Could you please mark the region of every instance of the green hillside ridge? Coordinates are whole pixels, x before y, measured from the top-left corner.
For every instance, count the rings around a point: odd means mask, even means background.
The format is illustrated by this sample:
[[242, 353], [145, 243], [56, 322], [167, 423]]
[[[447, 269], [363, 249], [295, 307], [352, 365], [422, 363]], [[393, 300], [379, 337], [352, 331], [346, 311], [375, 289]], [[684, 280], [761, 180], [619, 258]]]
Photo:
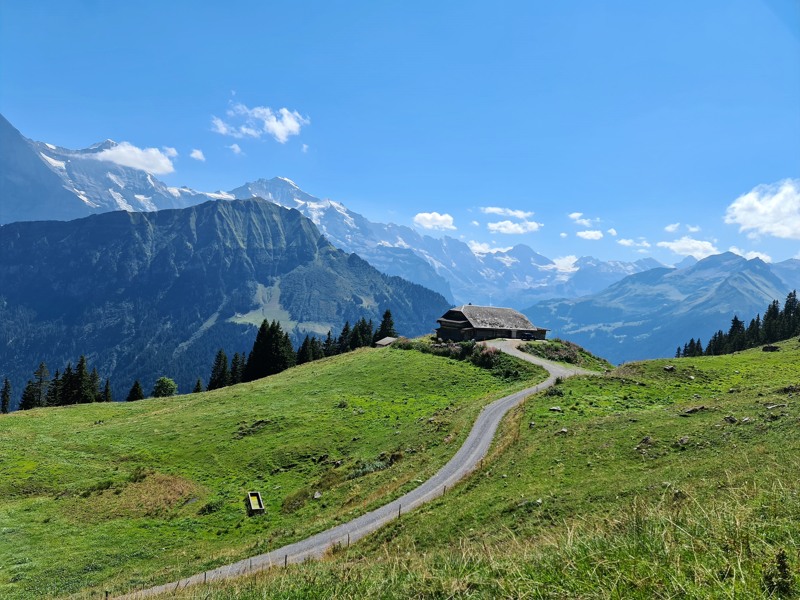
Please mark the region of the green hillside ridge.
[[[310, 363], [255, 382], [193, 395], [116, 404], [94, 404], [32, 410], [0, 416], [0, 597], [7, 599], [62, 597], [73, 594], [96, 598], [100, 590], [122, 591], [168, 581], [292, 542], [358, 515], [408, 491], [437, 470], [458, 449], [481, 408], [494, 399], [544, 380], [544, 370], [519, 361], [511, 371], [493, 372], [462, 361], [389, 348], [362, 350]], [[245, 517], [244, 496], [249, 490], [260, 490], [266, 505], [266, 516]]]
[[392, 523], [356, 546], [335, 552], [329, 560], [265, 572], [233, 581], [186, 589], [170, 597], [186, 599], [329, 598], [763, 598], [796, 597], [800, 592], [800, 439], [797, 435], [800, 415], [796, 401], [800, 388], [800, 342], [795, 339], [780, 343], [780, 352], [766, 353], [758, 349], [728, 356], [659, 360], [627, 364], [602, 377], [576, 377], [529, 399], [505, 420], [485, 467], [445, 496]]

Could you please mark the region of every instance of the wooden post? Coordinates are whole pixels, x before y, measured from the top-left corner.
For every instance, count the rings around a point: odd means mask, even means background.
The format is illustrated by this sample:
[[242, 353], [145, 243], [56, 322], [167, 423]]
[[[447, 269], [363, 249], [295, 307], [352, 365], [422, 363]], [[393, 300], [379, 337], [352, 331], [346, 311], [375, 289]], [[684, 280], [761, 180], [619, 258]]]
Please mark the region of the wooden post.
[[347, 537], [347, 547], [349, 550], [350, 540], [350, 535], [348, 532]]
[[284, 567], [286, 568], [288, 564], [288, 554], [285, 555]]
[[447, 490], [447, 486], [445, 485], [444, 484], [443, 491], [443, 495], [442, 493], [443, 497], [445, 495]]
[[398, 508], [398, 519], [400, 518], [401, 514], [401, 506], [399, 503]]

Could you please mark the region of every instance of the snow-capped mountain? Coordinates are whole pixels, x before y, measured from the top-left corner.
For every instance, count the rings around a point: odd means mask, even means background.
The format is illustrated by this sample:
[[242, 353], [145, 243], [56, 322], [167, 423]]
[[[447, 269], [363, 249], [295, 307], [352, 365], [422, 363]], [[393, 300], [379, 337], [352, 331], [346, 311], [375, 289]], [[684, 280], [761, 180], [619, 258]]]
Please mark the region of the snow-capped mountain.
[[106, 159], [107, 153], [119, 145], [110, 139], [81, 150], [73, 150], [27, 139], [0, 115], [0, 162], [3, 168], [0, 177], [0, 223], [25, 220], [66, 219], [115, 210], [138, 211], [151, 211], [168, 208], [181, 208], [196, 205], [209, 200], [232, 199], [230, 195], [222, 193], [204, 193], [185, 188], [170, 187], [143, 170], [121, 165]]
[[211, 200], [226, 200], [262, 197], [285, 207], [296, 209], [311, 220], [335, 246], [360, 256], [385, 273], [399, 276], [437, 291], [453, 302], [504, 305], [520, 308], [542, 299], [595, 293], [625, 276], [657, 266], [656, 261], [606, 262], [585, 256], [570, 266], [559, 265], [522, 244], [505, 251], [482, 253], [451, 237], [433, 238], [403, 225], [374, 223], [336, 201], [314, 197], [286, 178], [260, 179], [227, 192], [210, 193], [168, 186], [146, 171], [118, 164], [106, 159], [118, 144], [110, 139], [82, 150], [73, 150], [27, 139], [0, 115], [0, 222], [78, 218], [91, 214], [116, 210], [149, 212], [155, 210], [193, 206]]
[[459, 303], [490, 304], [520, 307], [545, 298], [582, 295], [594, 293], [628, 275], [662, 265], [651, 258], [630, 263], [618, 261], [607, 262], [585, 256], [566, 268], [560, 267], [550, 259], [537, 253], [522, 243], [506, 251], [479, 254], [463, 242], [448, 236], [437, 238], [421, 234], [410, 227], [372, 222], [335, 201], [319, 199], [303, 191], [289, 179], [278, 177], [272, 179], [260, 179], [230, 191], [236, 198], [262, 197], [289, 208], [294, 208], [310, 218], [332, 243], [343, 250], [356, 253], [384, 272], [400, 276], [430, 288]]

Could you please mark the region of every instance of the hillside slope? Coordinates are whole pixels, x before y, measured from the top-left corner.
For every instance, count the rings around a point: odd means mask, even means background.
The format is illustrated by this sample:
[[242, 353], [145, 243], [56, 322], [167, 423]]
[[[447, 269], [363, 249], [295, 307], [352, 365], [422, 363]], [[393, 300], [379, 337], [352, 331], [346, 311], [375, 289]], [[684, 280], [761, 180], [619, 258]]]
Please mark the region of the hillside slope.
[[217, 349], [223, 347], [229, 354], [250, 351], [260, 321], [277, 319], [296, 341], [307, 333], [323, 336], [332, 328], [336, 334], [347, 320], [352, 324], [361, 317], [379, 322], [384, 310], [391, 310], [398, 333], [414, 336], [431, 330], [449, 305], [441, 295], [399, 278], [383, 275], [358, 257], [340, 252], [321, 236], [313, 223], [298, 212], [261, 200], [207, 202], [191, 208], [144, 213], [112, 212], [68, 222], [14, 223], [0, 227], [0, 364], [17, 393], [42, 359], [53, 371], [84, 354], [103, 377], [110, 377], [117, 398], [123, 397], [137, 377], [148, 391], [159, 375], [174, 377], [182, 391], [189, 391], [198, 377], [206, 378]]
[[781, 342], [781, 352], [765, 353], [758, 349], [731, 356], [631, 363], [601, 378], [571, 378], [553, 390], [531, 398], [507, 422], [498, 439], [494, 458], [478, 473], [440, 499], [388, 526], [365, 543], [335, 553], [328, 561], [280, 569], [232, 582], [191, 588], [169, 597], [216, 600], [272, 597], [489, 598], [788, 598], [800, 592], [798, 541], [800, 534], [800, 445], [796, 433], [800, 412], [794, 400], [800, 388], [800, 340]]
[[[288, 543], [374, 508], [411, 489], [434, 472], [458, 449], [481, 408], [490, 401], [545, 379], [542, 369], [520, 362], [513, 378], [460, 361], [391, 348], [365, 349], [297, 367], [266, 379], [202, 394], [118, 404], [101, 404], [39, 409], [0, 416], [0, 565], [0, 597], [12, 599], [65, 595], [84, 588], [128, 590], [141, 584], [168, 581]], [[244, 494], [252, 489], [262, 492], [267, 515], [248, 519], [243, 508]]]

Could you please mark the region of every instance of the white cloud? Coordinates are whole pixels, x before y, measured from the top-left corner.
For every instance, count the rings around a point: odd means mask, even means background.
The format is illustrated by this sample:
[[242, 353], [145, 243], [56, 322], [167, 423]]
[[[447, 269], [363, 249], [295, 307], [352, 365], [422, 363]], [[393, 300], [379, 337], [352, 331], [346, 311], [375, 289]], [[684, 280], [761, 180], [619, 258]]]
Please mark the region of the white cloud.
[[307, 153], [309, 148], [309, 146], [308, 145], [304, 143], [301, 147], [301, 151], [304, 153]]
[[111, 162], [118, 165], [140, 169], [155, 175], [162, 175], [174, 172], [174, 167], [169, 155], [156, 148], [139, 148], [127, 142], [122, 142], [93, 155], [96, 160]]
[[680, 222], [676, 222], [668, 225], [664, 227], [664, 231], [671, 233], [673, 233], [677, 231], [681, 225]]
[[487, 225], [488, 230], [493, 233], [512, 234], [523, 234], [538, 231], [542, 224], [534, 221], [528, 221], [514, 222], [507, 220], [504, 221], [489, 223]]
[[652, 245], [643, 238], [639, 238], [638, 240], [628, 239], [618, 239], [617, 243], [623, 246], [627, 247], [646, 248], [650, 248]]
[[280, 143], [286, 143], [290, 137], [299, 134], [303, 126], [310, 124], [310, 118], [302, 116], [298, 111], [291, 111], [286, 108], [281, 108], [276, 111], [268, 107], [258, 106], [251, 108], [241, 103], [236, 103], [226, 112], [231, 122], [227, 122], [216, 116], [212, 116], [212, 131], [236, 138], [243, 138], [247, 137], [260, 138], [264, 135], [270, 135]]
[[576, 255], [569, 255], [555, 258], [552, 265], [543, 266], [544, 269], [553, 270], [564, 273], [576, 272], [579, 268], [574, 265], [578, 259]]
[[506, 252], [512, 249], [511, 245], [510, 247], [493, 247], [486, 243], [479, 242], [471, 240], [467, 243], [470, 249], [474, 254], [479, 255], [491, 254], [501, 252]]
[[479, 227], [480, 225], [481, 224], [477, 221], [473, 220], [472, 222], [471, 220], [471, 225], [474, 226]]
[[800, 179], [787, 179], [777, 183], [768, 185], [759, 185], [749, 192], [737, 198], [727, 209], [724, 220], [728, 224], [738, 224], [740, 232], [748, 231], [750, 237], [756, 237], [760, 234], [789, 239], [800, 239]]
[[582, 218], [584, 213], [578, 212], [573, 212], [568, 215], [569, 218], [575, 222], [575, 223], [584, 227], [591, 227], [594, 220], [586, 218]]
[[425, 229], [436, 230], [455, 230], [454, 221], [452, 216], [448, 214], [440, 214], [437, 212], [433, 212], [429, 213], [418, 213], [413, 219], [414, 224]]
[[163, 147], [163, 151], [166, 156], [170, 158], [174, 158], [178, 156], [178, 151], [173, 147], [165, 147], [167, 146]]
[[243, 154], [243, 152], [241, 148], [238, 144], [234, 143], [225, 147], [229, 148], [235, 155], [239, 155]]
[[497, 207], [481, 207], [480, 210], [485, 214], [493, 214], [502, 216], [506, 216], [522, 220], [532, 217], [534, 213], [526, 211]]
[[190, 158], [203, 162], [205, 162], [205, 157], [203, 153], [200, 149], [193, 149], [190, 154]]
[[734, 253], [747, 259], [747, 260], [751, 260], [755, 258], [758, 258], [767, 263], [772, 263], [772, 257], [764, 253], [756, 251], [746, 251], [742, 250], [735, 246], [730, 246], [729, 251]]
[[575, 234], [582, 239], [589, 240], [598, 240], [604, 237], [602, 232], [598, 230], [588, 230], [584, 231], [580, 231]]
[[567, 238], [568, 236], [569, 235], [565, 232], [561, 232], [559, 235], [560, 238]]
[[694, 239], [688, 236], [685, 236], [679, 239], [669, 242], [664, 241], [656, 243], [658, 247], [664, 247], [681, 256], [688, 256], [690, 255], [699, 260], [708, 256], [719, 253], [719, 250], [714, 246], [712, 242]]
[[687, 225], [686, 227], [689, 232], [692, 233], [696, 233], [702, 230], [700, 226]]
[[611, 228], [607, 230], [607, 232], [608, 234], [614, 237], [616, 237], [618, 234], [617, 230], [613, 228]]

